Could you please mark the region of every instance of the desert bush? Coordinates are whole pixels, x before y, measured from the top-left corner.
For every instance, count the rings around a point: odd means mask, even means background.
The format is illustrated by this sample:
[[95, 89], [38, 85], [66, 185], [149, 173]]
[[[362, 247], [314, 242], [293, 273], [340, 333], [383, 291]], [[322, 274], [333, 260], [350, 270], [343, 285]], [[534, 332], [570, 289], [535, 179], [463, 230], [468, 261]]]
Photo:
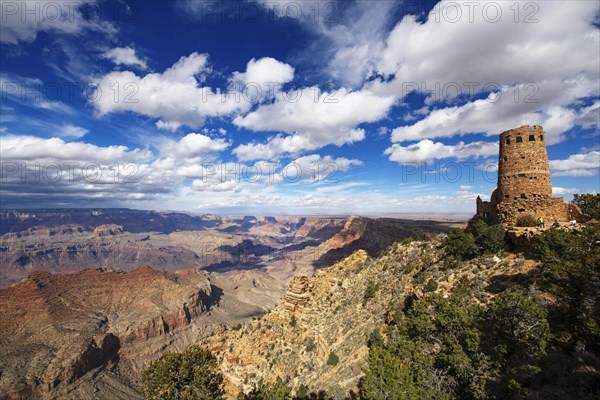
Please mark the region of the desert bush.
[[468, 260], [473, 258], [479, 254], [479, 248], [475, 242], [475, 238], [472, 233], [458, 229], [449, 233], [443, 244], [447, 254], [461, 260]]
[[376, 293], [379, 288], [379, 285], [375, 282], [373, 280], [369, 280], [366, 287], [363, 297], [363, 305], [365, 305], [368, 301], [374, 297]]
[[477, 245], [481, 254], [492, 253], [496, 253], [503, 249], [505, 244], [505, 232], [501, 225], [498, 224], [494, 225], [488, 225], [484, 220], [478, 220], [472, 224], [472, 232]]
[[548, 229], [541, 235], [536, 236], [532, 245], [531, 255], [542, 262], [542, 280], [543, 288], [550, 292], [559, 299], [558, 304], [550, 309], [555, 335], [561, 343], [571, 349], [578, 345], [584, 344], [588, 348], [593, 348], [600, 352], [600, 299], [597, 294], [597, 283], [600, 276], [600, 225], [590, 225], [578, 232], [572, 232], [562, 229]]
[[372, 331], [370, 335], [367, 343], [369, 348], [371, 348], [374, 346], [384, 347], [384, 341], [379, 329], [376, 329]]
[[145, 386], [145, 392], [147, 399], [154, 400], [214, 400], [223, 399], [223, 377], [218, 370], [216, 358], [210, 352], [197, 346], [192, 346], [180, 353], [168, 353], [152, 363], [142, 374], [142, 381]]
[[432, 278], [433, 279], [429, 279], [429, 280], [425, 286], [424, 290], [427, 292], [433, 292], [437, 290], [438, 288], [438, 284], [436, 280]]
[[332, 366], [336, 366], [339, 362], [339, 356], [332, 351], [331, 351], [329, 355], [326, 364]]
[[525, 215], [518, 218], [516, 224], [517, 227], [536, 227], [537, 225], [537, 220], [534, 216], [530, 215]]
[[600, 220], [600, 193], [594, 194], [575, 194], [572, 202], [576, 205], [579, 206], [584, 213], [595, 219]]
[[289, 400], [291, 397], [291, 388], [283, 382], [283, 381], [279, 376], [276, 381], [277, 382], [267, 384], [261, 383], [256, 387], [249, 393], [245, 395], [241, 394], [238, 399], [247, 400]]

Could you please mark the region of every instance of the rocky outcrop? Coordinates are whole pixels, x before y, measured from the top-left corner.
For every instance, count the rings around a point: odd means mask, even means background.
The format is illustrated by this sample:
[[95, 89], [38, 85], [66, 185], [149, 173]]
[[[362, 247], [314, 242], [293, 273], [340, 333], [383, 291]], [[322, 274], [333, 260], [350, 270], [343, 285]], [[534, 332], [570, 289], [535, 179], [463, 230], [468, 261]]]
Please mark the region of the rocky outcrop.
[[107, 224], [105, 225], [101, 225], [93, 229], [93, 234], [98, 237], [108, 236], [112, 236], [122, 234], [123, 232], [122, 226], [118, 225], [111, 224]]
[[120, 341], [118, 337], [111, 333], [101, 335], [98, 339], [91, 338], [86, 340], [78, 351], [73, 352], [74, 357], [70, 360], [70, 364], [68, 368], [60, 369], [49, 369], [44, 379], [47, 385], [45, 389], [49, 391], [55, 388], [62, 383], [70, 383], [83, 376], [87, 373], [99, 367], [106, 365], [111, 362], [118, 362], [119, 358]]
[[306, 305], [308, 301], [310, 296], [308, 292], [309, 288], [309, 282], [308, 277], [304, 276], [295, 276], [290, 283], [287, 291], [284, 297], [284, 306], [288, 311], [294, 312], [302, 308]]
[[[449, 270], [444, 264], [440, 244], [443, 234], [429, 242], [414, 241], [407, 244], [395, 243], [378, 258], [373, 260], [364, 250], [359, 250], [336, 264], [317, 270], [312, 277], [296, 276], [291, 282], [287, 292], [279, 304], [261, 318], [250, 322], [237, 329], [223, 332], [202, 341], [216, 355], [225, 378], [228, 398], [235, 399], [240, 391], [248, 392], [261, 381], [272, 382], [281, 377], [295, 390], [303, 385], [314, 391], [325, 390], [335, 398], [348, 398], [350, 391], [356, 392], [369, 352], [367, 344], [369, 336], [376, 328], [385, 331], [385, 325], [393, 323], [397, 309], [391, 307], [402, 303], [408, 308], [413, 301], [431, 295], [426, 286], [430, 278], [438, 283], [437, 292], [446, 297], [465, 276], [473, 281], [478, 301], [486, 303], [506, 281], [522, 281], [535, 272], [536, 263], [517, 255], [485, 256], [463, 264], [460, 269]], [[333, 365], [326, 363], [331, 352], [339, 357], [339, 363]], [[367, 287], [376, 284], [377, 290], [366, 297]]]
[[0, 367], [0, 392], [11, 393], [8, 398], [26, 398], [35, 393], [48, 394], [58, 387], [70, 384], [93, 370], [121, 363], [138, 370], [135, 354], [131, 353], [132, 346], [144, 345], [157, 355], [174, 340], [173, 335], [189, 326], [193, 319], [208, 310], [198, 299], [212, 295], [209, 277], [202, 273], [191, 276], [179, 276], [147, 268], [143, 268], [127, 274], [86, 270], [70, 275], [55, 275], [41, 271], [34, 272], [22, 283], [0, 291], [0, 327], [0, 357], [3, 361]]
[[373, 257], [378, 256], [391, 245], [406, 238], [424, 239], [431, 238], [440, 233], [449, 232], [452, 228], [451, 224], [432, 221], [394, 219], [390, 218], [380, 218], [374, 219], [355, 216], [350, 216], [346, 222], [344, 228], [321, 246], [323, 250], [320, 256], [314, 264], [319, 267], [332, 265], [359, 250], [363, 250]]
[[7, 233], [3, 235], [3, 238], [8, 240], [32, 237], [37, 237], [42, 238], [60, 235], [77, 235], [85, 233], [86, 229], [82, 225], [76, 224], [67, 224], [63, 225], [50, 227], [42, 226], [36, 226], [22, 231]]
[[63, 398], [120, 400], [141, 399], [139, 381], [140, 373], [150, 362], [169, 351], [179, 351], [203, 338], [262, 314], [272, 307], [284, 292], [279, 282], [261, 271], [250, 271], [226, 276], [193, 270], [184, 270], [172, 273], [146, 267], [127, 273], [108, 268], [100, 269], [89, 269], [66, 275], [53, 274], [43, 271], [34, 271], [22, 282], [0, 291], [0, 385], [0, 399]]

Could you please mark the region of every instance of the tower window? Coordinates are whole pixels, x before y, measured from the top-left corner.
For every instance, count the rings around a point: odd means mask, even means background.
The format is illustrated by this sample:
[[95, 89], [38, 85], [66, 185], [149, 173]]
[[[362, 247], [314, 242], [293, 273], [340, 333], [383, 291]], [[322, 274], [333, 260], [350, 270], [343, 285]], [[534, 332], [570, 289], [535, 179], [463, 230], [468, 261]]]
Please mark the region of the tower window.
[[507, 161], [507, 157], [505, 155], [504, 159], [505, 163]]
[[505, 197], [504, 198], [508, 199], [509, 197], [509, 195], [507, 194], [503, 196]]
[[506, 144], [510, 144], [511, 143], [510, 138], [506, 138], [505, 142]]
[[516, 142], [519, 143], [521, 143], [523, 140], [521, 136], [517, 136], [516, 138]]
[[544, 141], [544, 136], [542, 135], [540, 135], [540, 141]]
[[524, 173], [519, 173], [518, 176], [520, 177], [524, 177], [527, 175]]
[[529, 141], [535, 141], [535, 135], [529, 135]]
[[523, 192], [520, 196], [521, 199], [526, 199], [527, 197]]

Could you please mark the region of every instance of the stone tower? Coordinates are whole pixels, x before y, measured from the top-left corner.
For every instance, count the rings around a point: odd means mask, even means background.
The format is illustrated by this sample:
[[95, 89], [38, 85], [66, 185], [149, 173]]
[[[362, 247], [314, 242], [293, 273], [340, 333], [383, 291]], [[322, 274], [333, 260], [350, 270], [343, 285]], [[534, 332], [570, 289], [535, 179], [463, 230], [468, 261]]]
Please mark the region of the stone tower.
[[493, 223], [500, 223], [506, 226], [515, 226], [521, 218], [526, 216], [536, 219], [541, 216], [548, 223], [569, 221], [575, 219], [581, 221], [586, 218], [577, 207], [571, 204], [565, 204], [562, 198], [553, 198], [548, 159], [543, 128], [538, 125], [531, 126], [525, 125], [520, 127], [503, 132], [500, 136], [497, 189], [492, 193], [491, 199], [488, 203], [477, 198], [477, 216]]
[[550, 198], [553, 194], [543, 128], [537, 124], [536, 126], [524, 126], [503, 132], [500, 136], [500, 143], [497, 190], [497, 196], [503, 200], [514, 200], [541, 197]]

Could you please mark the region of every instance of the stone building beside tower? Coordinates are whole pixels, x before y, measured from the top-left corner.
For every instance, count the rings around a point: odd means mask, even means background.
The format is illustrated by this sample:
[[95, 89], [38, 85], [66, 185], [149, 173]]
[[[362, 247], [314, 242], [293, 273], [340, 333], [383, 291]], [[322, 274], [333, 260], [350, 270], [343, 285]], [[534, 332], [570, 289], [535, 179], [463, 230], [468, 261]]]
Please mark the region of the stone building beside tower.
[[542, 217], [547, 227], [555, 221], [566, 222], [574, 219], [578, 221], [584, 220], [585, 216], [577, 206], [564, 203], [563, 198], [552, 198], [552, 187], [547, 153], [543, 128], [538, 125], [531, 126], [525, 125], [520, 127], [503, 132], [500, 136], [497, 189], [493, 192], [489, 202], [483, 201], [478, 196], [476, 217], [482, 218], [491, 223], [500, 223], [506, 227], [515, 226], [520, 218], [527, 216], [535, 218]]

